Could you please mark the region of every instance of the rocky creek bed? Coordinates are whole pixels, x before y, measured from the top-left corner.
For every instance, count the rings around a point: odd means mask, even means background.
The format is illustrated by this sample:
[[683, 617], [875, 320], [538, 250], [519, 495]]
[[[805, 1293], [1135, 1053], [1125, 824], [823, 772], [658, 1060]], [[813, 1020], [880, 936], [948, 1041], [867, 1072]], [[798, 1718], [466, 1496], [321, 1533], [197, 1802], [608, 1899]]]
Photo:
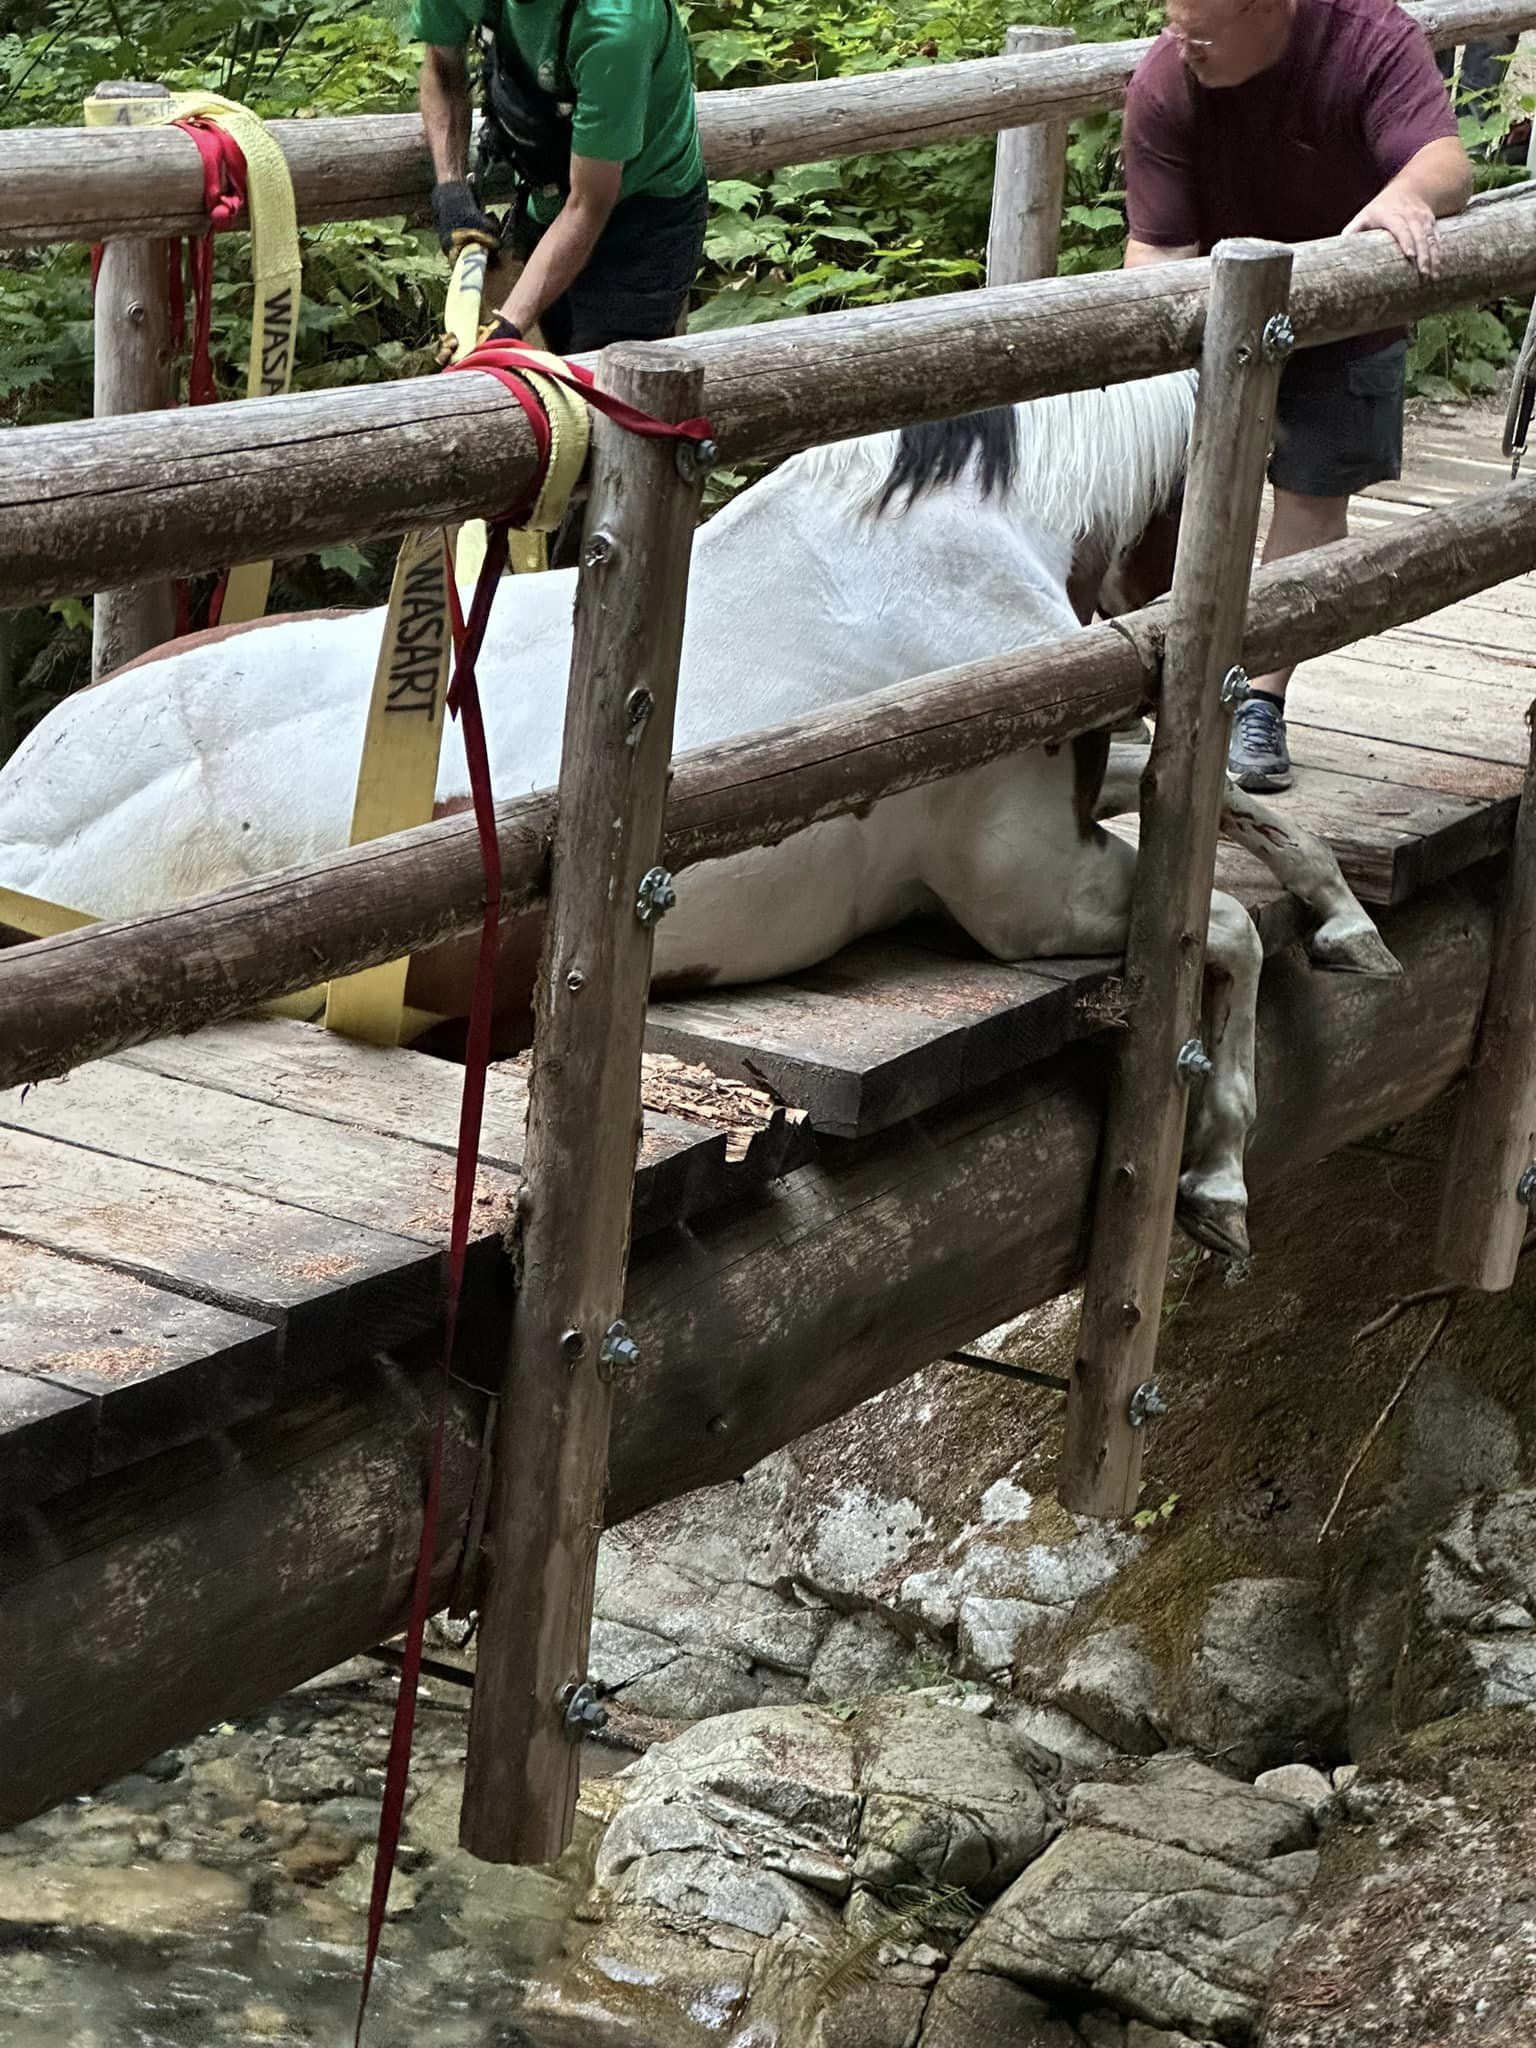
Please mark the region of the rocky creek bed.
[[[592, 1668], [613, 1690], [615, 1748], [590, 1748], [576, 1843], [551, 1871], [494, 1870], [456, 1848], [468, 1693], [429, 1682], [369, 2039], [379, 2048], [1437, 2048], [1530, 2048], [1536, 2028], [1536, 1304], [1529, 1271], [1511, 1296], [1463, 1304], [1321, 1532], [1341, 1476], [1425, 1336], [1414, 1312], [1362, 1347], [1349, 1339], [1393, 1294], [1421, 1284], [1443, 1124], [1435, 1116], [1294, 1182], [1254, 1217], [1261, 1256], [1239, 1285], [1212, 1261], [1175, 1255], [1160, 1372], [1175, 1408], [1150, 1445], [1143, 1515], [1118, 1528], [1065, 1516], [1049, 1493], [1059, 1413], [1049, 1393], [938, 1366], [744, 1475], [611, 1532], [600, 1567]], [[129, 1777], [0, 1837], [0, 2042], [20, 2048], [196, 2048], [220, 2042], [349, 2042], [393, 1680], [364, 1659], [299, 1689], [250, 1723], [207, 1731]], [[987, 1340], [1002, 1352], [1059, 1370], [1070, 1350], [1073, 1305], [1058, 1303]]]

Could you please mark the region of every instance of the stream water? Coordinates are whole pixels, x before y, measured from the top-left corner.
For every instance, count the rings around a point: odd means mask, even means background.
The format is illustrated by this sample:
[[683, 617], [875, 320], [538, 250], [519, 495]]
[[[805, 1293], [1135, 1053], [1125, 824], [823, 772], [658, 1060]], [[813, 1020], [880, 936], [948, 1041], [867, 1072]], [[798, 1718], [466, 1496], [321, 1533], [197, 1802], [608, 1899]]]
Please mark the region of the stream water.
[[[215, 1729], [114, 1784], [0, 1836], [0, 2043], [6, 2048], [210, 2048], [227, 2041], [281, 2048], [339, 2048], [351, 2042], [394, 1679], [361, 1661], [313, 1682], [250, 1722]], [[469, 1695], [459, 1687], [424, 1686], [410, 1804], [365, 2040], [378, 2048], [539, 2048], [515, 2023], [519, 1978], [554, 1949], [584, 1878], [589, 1825], [555, 1874], [494, 1868], [464, 1855], [455, 1842]], [[593, 1775], [607, 1775], [627, 1758], [594, 1749]]]

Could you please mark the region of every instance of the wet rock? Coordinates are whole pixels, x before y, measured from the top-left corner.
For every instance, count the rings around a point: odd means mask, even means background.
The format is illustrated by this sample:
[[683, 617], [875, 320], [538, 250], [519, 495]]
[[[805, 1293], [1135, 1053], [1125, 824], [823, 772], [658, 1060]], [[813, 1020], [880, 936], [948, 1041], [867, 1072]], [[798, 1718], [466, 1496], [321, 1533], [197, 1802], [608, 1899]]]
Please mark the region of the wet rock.
[[1112, 1749], [1128, 1754], [1151, 1755], [1167, 1747], [1167, 1727], [1173, 1716], [1170, 1684], [1149, 1655], [1140, 1629], [1131, 1623], [1097, 1628], [1071, 1653], [1053, 1690], [1055, 1703]]
[[1399, 1726], [1410, 1728], [1460, 1712], [1510, 1705], [1536, 1707], [1536, 1490], [1506, 1492], [1464, 1501], [1426, 1545], [1418, 1566], [1395, 1695]]
[[1307, 1765], [1293, 1764], [1279, 1767], [1262, 1773], [1254, 1780], [1256, 1790], [1296, 1801], [1317, 1819], [1332, 1805], [1334, 1786], [1325, 1774]]
[[1179, 1740], [1208, 1754], [1220, 1754], [1232, 1768], [1248, 1774], [1292, 1760], [1300, 1750], [1329, 1760], [1345, 1752], [1347, 1706], [1342, 1683], [1331, 1656], [1329, 1628], [1319, 1588], [1307, 1580], [1281, 1578], [1240, 1578], [1217, 1585], [1204, 1612], [1176, 1723]]
[[[581, 1912], [593, 1927], [575, 1955], [551, 1965], [529, 1996], [530, 2031], [558, 2048], [562, 2016], [580, 2012], [593, 2030], [583, 2046], [652, 2038], [670, 2047], [762, 2027], [764, 2040], [826, 2048], [910, 2048], [943, 1951], [912, 1918], [914, 1899], [937, 1909], [958, 1888], [995, 1894], [1038, 1852], [1059, 1824], [1052, 1760], [973, 1706], [992, 1706], [947, 1688], [830, 1712], [807, 1706], [752, 1710], [698, 1726], [654, 1749], [612, 1784], [616, 1810], [596, 1852], [593, 1889]], [[876, 1984], [863, 1983], [877, 1954]]]
[[28, 1870], [10, 1864], [0, 1868], [0, 1925], [15, 1928], [77, 1928], [151, 1940], [201, 1934], [229, 1924], [249, 1907], [249, 1886], [237, 1877], [191, 1863], [159, 1863], [122, 1869]]
[[357, 1837], [310, 1828], [304, 1836], [281, 1854], [278, 1861], [285, 1874], [296, 1883], [305, 1886], [316, 1886], [328, 1883], [354, 1861], [362, 1845]]
[[1299, 1910], [1316, 1865], [1311, 1820], [1294, 1802], [1270, 1797], [1187, 1758], [1153, 1759], [1121, 1783], [1084, 1782], [1068, 1798], [1068, 1827], [996, 1903], [961, 1947], [930, 2008], [929, 2029], [973, 1993], [972, 1976], [1001, 1979], [1071, 2010], [1084, 2004], [1105, 2005], [1147, 2025], [1240, 2043], [1251, 2039], [1274, 1957]]
[[1370, 1758], [1343, 1794], [1344, 1817], [1324, 1835], [1316, 1893], [1276, 1963], [1260, 2038], [1261, 2048], [1434, 2048], [1463, 2039], [1482, 2048], [1529, 2048], [1536, 2005], [1536, 1719], [1520, 1708], [1505, 1708], [1430, 1724]]
[[[373, 1880], [372, 1857], [351, 1862], [328, 1891], [328, 1898], [337, 1905], [353, 1913], [365, 1913], [369, 1910]], [[385, 1915], [390, 1920], [401, 1918], [413, 1911], [420, 1900], [421, 1886], [419, 1880], [410, 1874], [397, 1868], [392, 1874]]]

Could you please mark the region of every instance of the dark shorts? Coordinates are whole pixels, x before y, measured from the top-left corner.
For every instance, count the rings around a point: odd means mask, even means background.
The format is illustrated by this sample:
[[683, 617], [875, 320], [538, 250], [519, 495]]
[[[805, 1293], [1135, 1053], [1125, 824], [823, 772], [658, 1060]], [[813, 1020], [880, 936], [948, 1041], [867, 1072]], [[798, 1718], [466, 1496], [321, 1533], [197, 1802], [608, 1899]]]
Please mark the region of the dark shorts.
[[1281, 381], [1269, 475], [1272, 484], [1301, 496], [1343, 497], [1401, 474], [1407, 342], [1400, 339], [1371, 354], [1347, 357], [1329, 350], [1298, 354], [1287, 366]]
[[[708, 210], [707, 184], [702, 184], [679, 198], [640, 194], [620, 202], [614, 209], [581, 276], [541, 316], [540, 325], [546, 346], [554, 353], [568, 355], [597, 350], [614, 341], [660, 339], [677, 333], [702, 257]], [[516, 220], [509, 238], [516, 253], [526, 258], [545, 230], [524, 214]]]

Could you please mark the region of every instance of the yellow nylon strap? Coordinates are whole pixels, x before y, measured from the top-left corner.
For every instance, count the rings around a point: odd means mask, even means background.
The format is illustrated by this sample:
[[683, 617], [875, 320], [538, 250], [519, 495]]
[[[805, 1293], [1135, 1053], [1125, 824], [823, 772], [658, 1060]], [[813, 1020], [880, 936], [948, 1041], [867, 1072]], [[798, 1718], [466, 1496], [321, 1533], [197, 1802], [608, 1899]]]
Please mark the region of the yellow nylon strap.
[[[95, 923], [97, 917], [0, 884], [0, 925], [26, 934], [29, 938], [43, 939]], [[293, 1017], [306, 1021], [318, 1021], [324, 1007], [327, 991], [322, 984], [258, 1006], [263, 1014]], [[414, 1029], [423, 1029], [438, 1020], [427, 1012], [413, 1013]]]
[[[301, 253], [291, 180], [283, 153], [256, 114], [218, 95], [201, 91], [127, 99], [86, 99], [84, 121], [89, 127], [161, 125], [200, 115], [226, 130], [238, 144], [247, 164], [247, 195], [252, 247], [253, 313], [246, 396], [279, 395], [290, 390], [301, 292]], [[237, 564], [229, 571], [220, 617], [223, 624], [244, 623], [264, 615], [270, 586], [271, 562]]]
[[[246, 396], [282, 395], [291, 388], [301, 291], [301, 253], [292, 184], [285, 157], [259, 117], [242, 106], [209, 92], [173, 95], [171, 121], [197, 115], [211, 119], [233, 137], [245, 157], [252, 244], [253, 317]], [[273, 566], [268, 562], [236, 564], [229, 572], [220, 615], [220, 624], [242, 623], [264, 616]]]
[[93, 916], [8, 887], [0, 886], [0, 924], [24, 933], [33, 938], [51, 937], [97, 921]]
[[[451, 637], [446, 535], [435, 526], [405, 535], [398, 554], [364, 735], [349, 841], [352, 845], [426, 822], [432, 817], [446, 709]], [[397, 1044], [409, 1029], [404, 998], [410, 959], [402, 958], [331, 982], [324, 1017], [328, 1028], [375, 1044]], [[456, 359], [475, 346], [489, 253], [478, 244], [465, 244], [455, 258], [447, 299], [447, 327], [456, 340]], [[484, 522], [469, 522], [460, 541], [478, 565], [485, 548]]]

